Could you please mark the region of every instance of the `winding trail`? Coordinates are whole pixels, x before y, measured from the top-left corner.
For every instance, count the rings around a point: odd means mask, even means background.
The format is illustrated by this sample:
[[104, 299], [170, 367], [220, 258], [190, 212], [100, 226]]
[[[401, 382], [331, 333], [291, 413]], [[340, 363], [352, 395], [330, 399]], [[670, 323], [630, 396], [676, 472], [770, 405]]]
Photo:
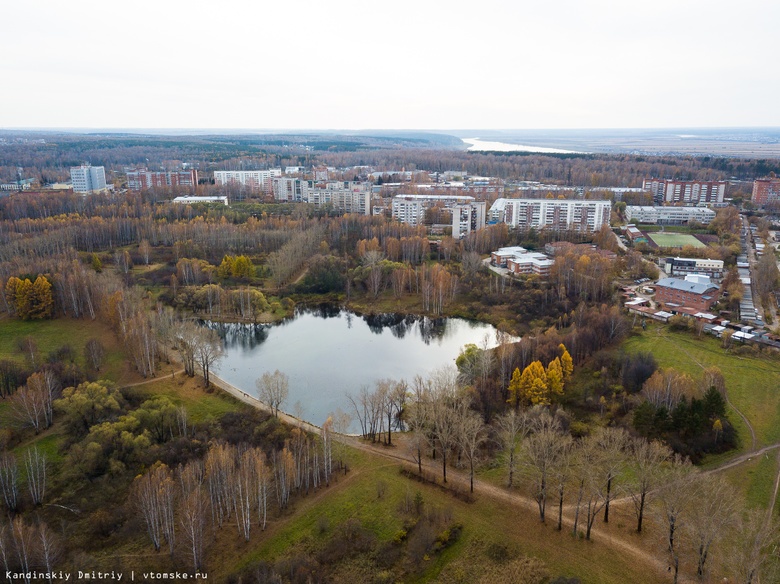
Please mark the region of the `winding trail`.
[[[634, 557], [644, 563], [658, 575], [659, 579], [666, 578], [669, 564], [638, 546], [605, 532], [595, 522], [592, 529], [593, 539]], [[474, 488], [475, 492], [514, 507], [533, 513], [538, 513], [536, 501], [530, 498], [497, 486], [475, 477]], [[417, 464], [407, 456], [385, 447], [372, 445], [355, 436], [336, 434], [336, 439], [343, 443], [360, 450], [395, 461], [417, 472]], [[269, 413], [270, 408], [259, 400], [212, 374], [211, 379], [213, 384], [241, 401]], [[470, 477], [450, 466], [448, 470], [448, 483], [468, 492]], [[298, 427], [308, 432], [319, 433], [320, 427], [285, 413], [279, 411], [279, 418], [287, 423]], [[422, 467], [428, 472], [437, 474], [441, 471], [438, 462], [425, 460]], [[563, 520], [565, 528], [572, 528], [575, 520], [564, 513]], [[679, 582], [694, 582], [694, 580], [680, 575]]]

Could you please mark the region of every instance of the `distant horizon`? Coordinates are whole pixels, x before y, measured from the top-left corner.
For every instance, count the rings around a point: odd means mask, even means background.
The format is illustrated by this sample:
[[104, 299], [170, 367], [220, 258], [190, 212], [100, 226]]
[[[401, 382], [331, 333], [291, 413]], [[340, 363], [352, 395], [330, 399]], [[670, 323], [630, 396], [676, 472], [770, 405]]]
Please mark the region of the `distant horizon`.
[[[702, 131], [731, 131], [750, 130], [755, 131], [780, 130], [780, 126], [690, 126], [642, 127], [608, 127], [528, 128], [394, 128], [373, 127], [363, 128], [324, 128], [302, 127], [292, 128], [212, 127], [204, 126], [200, 127], [132, 126], [125, 127], [121, 126], [12, 126], [0, 127], [0, 132], [32, 132], [89, 133], [146, 133], [179, 132], [213, 134], [227, 133], [268, 134], [290, 134], [309, 133], [313, 134], [356, 133], [364, 134], [373, 132], [394, 133], [419, 133], [442, 134], [452, 133], [456, 136], [478, 133], [502, 134], [516, 132], [550, 133], [583, 132], [656, 132], [689, 130]], [[468, 135], [474, 138], [480, 137]]]

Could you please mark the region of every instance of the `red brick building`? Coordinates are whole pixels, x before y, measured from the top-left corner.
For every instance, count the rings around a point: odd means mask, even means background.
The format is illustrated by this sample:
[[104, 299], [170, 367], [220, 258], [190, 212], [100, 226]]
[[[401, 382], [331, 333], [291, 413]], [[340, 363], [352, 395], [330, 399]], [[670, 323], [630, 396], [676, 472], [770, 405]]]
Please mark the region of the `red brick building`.
[[702, 312], [707, 311], [718, 300], [720, 292], [719, 287], [711, 283], [705, 283], [672, 278], [666, 278], [658, 281], [655, 285], [656, 290], [655, 297], [656, 302], [662, 303], [668, 307], [690, 307]]
[[195, 187], [198, 183], [198, 177], [197, 170], [177, 171], [172, 172], [160, 171], [149, 171], [145, 169], [127, 170], [127, 179], [128, 189], [133, 190], [144, 190], [152, 188], [169, 187]]
[[764, 178], [754, 180], [752, 195], [752, 202], [756, 205], [765, 205], [768, 203], [780, 200], [780, 178]]

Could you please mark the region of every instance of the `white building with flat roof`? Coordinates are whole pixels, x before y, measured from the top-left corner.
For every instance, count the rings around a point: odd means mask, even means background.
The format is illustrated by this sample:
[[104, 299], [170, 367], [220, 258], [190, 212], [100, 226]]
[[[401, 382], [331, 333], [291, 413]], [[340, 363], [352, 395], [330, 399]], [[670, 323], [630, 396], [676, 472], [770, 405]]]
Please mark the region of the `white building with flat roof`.
[[283, 176], [281, 168], [273, 168], [275, 169], [244, 171], [215, 171], [214, 176], [215, 184], [220, 186], [231, 185], [231, 184], [245, 186], [253, 190], [259, 190], [265, 192], [271, 192], [273, 179]]
[[451, 209], [460, 205], [469, 205], [475, 203], [475, 197], [468, 195], [424, 195], [402, 194], [392, 198], [392, 217], [397, 220], [403, 223], [414, 226], [422, 224], [425, 216], [425, 211], [429, 208], [436, 206]]
[[498, 198], [490, 209], [490, 221], [495, 222], [503, 222], [520, 229], [550, 229], [558, 231], [568, 230], [572, 231], [591, 232], [597, 231], [604, 225], [609, 225], [611, 206], [611, 202], [607, 200], [553, 199], [520, 199]]
[[92, 166], [88, 164], [77, 167], [71, 167], [70, 172], [72, 184], [74, 192], [84, 194], [103, 191], [107, 188], [105, 176], [105, 170], [103, 166]]
[[627, 221], [633, 223], [679, 225], [687, 224], [692, 221], [705, 225], [709, 224], [715, 217], [716, 213], [711, 209], [703, 207], [681, 206], [627, 206], [625, 210], [625, 214]]

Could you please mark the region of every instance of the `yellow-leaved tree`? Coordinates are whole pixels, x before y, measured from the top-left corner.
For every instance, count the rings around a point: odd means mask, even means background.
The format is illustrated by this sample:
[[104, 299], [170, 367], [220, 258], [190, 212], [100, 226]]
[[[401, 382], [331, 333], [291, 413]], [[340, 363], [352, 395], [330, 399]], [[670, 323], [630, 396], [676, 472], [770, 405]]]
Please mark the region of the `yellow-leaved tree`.
[[569, 379], [573, 371], [573, 362], [572, 358], [567, 349], [562, 342], [559, 346], [560, 352], [561, 350], [560, 362], [563, 373], [563, 378], [564, 382]]
[[563, 394], [564, 388], [564, 375], [560, 359], [557, 357], [549, 363], [546, 372], [548, 389], [550, 394], [554, 396], [559, 396]]

